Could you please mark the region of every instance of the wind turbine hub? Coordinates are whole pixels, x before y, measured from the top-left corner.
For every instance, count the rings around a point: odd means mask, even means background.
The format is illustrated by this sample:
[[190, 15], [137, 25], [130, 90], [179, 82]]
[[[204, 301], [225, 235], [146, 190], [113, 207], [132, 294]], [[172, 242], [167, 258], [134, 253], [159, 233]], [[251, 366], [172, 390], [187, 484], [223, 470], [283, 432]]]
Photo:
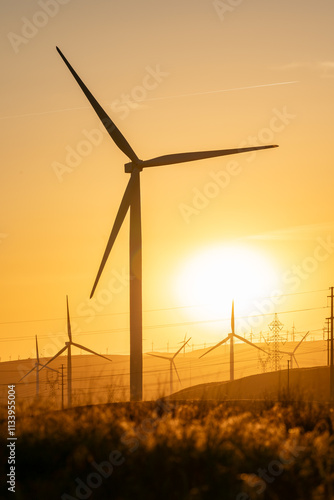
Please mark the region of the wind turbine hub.
[[139, 160], [139, 163], [130, 162], [125, 164], [124, 166], [125, 168], [125, 173], [131, 173], [136, 170], [137, 170], [140, 172], [142, 171], [142, 167], [140, 165], [145, 162], [141, 161], [143, 160]]

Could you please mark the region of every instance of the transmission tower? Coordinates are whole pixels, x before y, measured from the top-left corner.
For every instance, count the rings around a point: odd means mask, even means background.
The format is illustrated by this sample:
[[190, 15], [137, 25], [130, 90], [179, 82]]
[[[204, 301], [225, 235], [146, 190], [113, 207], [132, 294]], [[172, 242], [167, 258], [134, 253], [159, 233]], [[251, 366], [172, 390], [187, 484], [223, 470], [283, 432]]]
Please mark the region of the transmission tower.
[[271, 361], [271, 366], [273, 371], [276, 371], [280, 369], [280, 361], [283, 356], [280, 352], [279, 349], [280, 344], [285, 344], [286, 340], [280, 335], [283, 325], [278, 319], [276, 312], [275, 317], [273, 321], [268, 325], [270, 330], [272, 334], [269, 338], [270, 355]]
[[[54, 376], [53, 373], [51, 376], [47, 371], [47, 384], [49, 391], [49, 396], [52, 401], [55, 402], [56, 398], [56, 390], [59, 388], [58, 373]], [[47, 386], [46, 389], [47, 391]]]
[[259, 352], [258, 354], [258, 365], [261, 369], [262, 373], [266, 373], [267, 371], [268, 364], [270, 363], [271, 359], [269, 352], [267, 356], [262, 356]]

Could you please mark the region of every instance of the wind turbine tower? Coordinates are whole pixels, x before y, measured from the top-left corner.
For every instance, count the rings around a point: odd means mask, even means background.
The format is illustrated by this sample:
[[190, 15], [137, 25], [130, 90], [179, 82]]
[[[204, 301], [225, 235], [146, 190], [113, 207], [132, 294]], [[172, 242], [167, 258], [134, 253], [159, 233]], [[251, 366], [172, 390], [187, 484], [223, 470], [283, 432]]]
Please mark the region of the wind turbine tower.
[[276, 145], [271, 145], [242, 148], [208, 151], [203, 151], [169, 154], [141, 161], [128, 142], [80, 78], [57, 46], [57, 51], [94, 109], [111, 138], [121, 151], [129, 158], [130, 162], [125, 164], [125, 172], [130, 174], [130, 179], [124, 193], [97, 275], [90, 297], [92, 297], [112, 248], [128, 211], [130, 211], [130, 240], [129, 244], [130, 262], [130, 400], [135, 401], [142, 400], [142, 273], [142, 244], [141, 221], [140, 173], [144, 168], [170, 165], [251, 151], [276, 147]]
[[[26, 377], [33, 371], [36, 370], [36, 397], [38, 400], [39, 396], [39, 390], [40, 384], [39, 375], [39, 371], [46, 366], [41, 363], [40, 362], [38, 344], [37, 335], [35, 336], [36, 340], [36, 362], [33, 368], [24, 375], [19, 381], [20, 382]], [[58, 373], [58, 371], [52, 368], [48, 367], [47, 367], [49, 370]]]
[[87, 352], [98, 356], [111, 362], [112, 360], [86, 347], [76, 343], [72, 341], [72, 336], [70, 318], [68, 301], [68, 297], [66, 295], [67, 317], [67, 330], [69, 341], [65, 342], [65, 346], [44, 365], [41, 369], [46, 367], [55, 359], [67, 350], [67, 380], [68, 402], [69, 409], [72, 405], [72, 362], [71, 347], [73, 346], [83, 350]]
[[230, 381], [234, 381], [234, 338], [246, 343], [251, 346], [256, 348], [268, 354], [265, 350], [255, 344], [240, 336], [235, 333], [235, 328], [234, 305], [234, 300], [232, 301], [231, 324], [231, 333], [229, 333], [227, 337], [217, 344], [211, 348], [206, 352], [199, 357], [201, 358], [206, 355], [210, 352], [223, 344], [229, 340], [230, 342]]
[[302, 338], [295, 348], [294, 347], [293, 351], [280, 351], [281, 353], [286, 354], [290, 356], [290, 367], [292, 370], [293, 366], [293, 359], [299, 369], [299, 365], [296, 358], [295, 353], [301, 344], [310, 332], [308, 331]]
[[174, 368], [176, 373], [179, 381], [181, 385], [181, 381], [174, 360], [179, 353], [184, 348], [191, 338], [191, 336], [189, 339], [185, 341], [182, 345], [172, 357], [160, 355], [153, 353], [146, 353], [150, 355], [150, 356], [157, 357], [164, 359], [167, 359], [170, 363], [170, 394], [174, 393], [173, 392], [173, 366]]

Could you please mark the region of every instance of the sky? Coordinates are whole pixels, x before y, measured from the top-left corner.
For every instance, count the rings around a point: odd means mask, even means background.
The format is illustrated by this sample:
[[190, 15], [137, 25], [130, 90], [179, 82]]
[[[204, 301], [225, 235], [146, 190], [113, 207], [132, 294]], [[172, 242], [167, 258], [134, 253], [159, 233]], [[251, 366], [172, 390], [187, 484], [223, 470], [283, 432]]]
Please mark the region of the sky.
[[99, 120], [55, 49], [60, 49], [142, 159], [178, 152], [279, 144], [279, 148], [185, 164], [146, 169], [141, 174], [143, 253], [143, 351], [175, 349], [186, 333], [194, 346], [213, 345], [229, 333], [231, 302], [234, 297], [237, 332], [247, 335], [266, 331], [276, 312], [286, 331], [294, 325], [300, 336], [309, 329], [315, 339], [321, 339], [329, 307], [329, 287], [334, 286], [334, 252], [332, 123], [334, 112], [334, 36], [332, 26], [334, 4], [330, 0], [289, 2], [188, 0], [154, 1], [19, 0], [1, 5], [1, 129], [2, 139], [0, 177], [1, 214], [0, 219], [0, 327], [1, 361], [34, 356], [34, 335], [38, 335], [41, 354], [53, 355], [66, 341], [66, 298], [68, 294], [75, 340], [99, 352], [129, 354], [128, 253], [129, 219], [125, 220], [92, 301], [88, 299], [128, 178], [123, 167], [128, 160], [102, 129]]

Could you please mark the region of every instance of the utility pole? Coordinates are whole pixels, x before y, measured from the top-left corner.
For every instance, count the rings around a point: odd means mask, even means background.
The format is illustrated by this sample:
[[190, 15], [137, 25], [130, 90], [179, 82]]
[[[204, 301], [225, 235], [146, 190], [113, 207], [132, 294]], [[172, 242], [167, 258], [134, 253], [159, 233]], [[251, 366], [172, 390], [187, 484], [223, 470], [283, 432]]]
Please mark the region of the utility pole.
[[330, 318], [326, 318], [327, 326], [327, 366], [330, 366]]
[[330, 334], [330, 402], [334, 404], [334, 375], [333, 354], [334, 354], [333, 347], [333, 343], [334, 337], [333, 333], [334, 327], [334, 287], [330, 287], [331, 295], [330, 294], [331, 304], [331, 308], [330, 325], [331, 329]]
[[288, 399], [289, 397], [289, 378], [290, 364], [290, 360], [287, 361], [288, 365], [287, 378], [287, 389]]
[[63, 411], [64, 407], [64, 373], [63, 368], [64, 370], [64, 364], [62, 364], [61, 367], [61, 408]]

